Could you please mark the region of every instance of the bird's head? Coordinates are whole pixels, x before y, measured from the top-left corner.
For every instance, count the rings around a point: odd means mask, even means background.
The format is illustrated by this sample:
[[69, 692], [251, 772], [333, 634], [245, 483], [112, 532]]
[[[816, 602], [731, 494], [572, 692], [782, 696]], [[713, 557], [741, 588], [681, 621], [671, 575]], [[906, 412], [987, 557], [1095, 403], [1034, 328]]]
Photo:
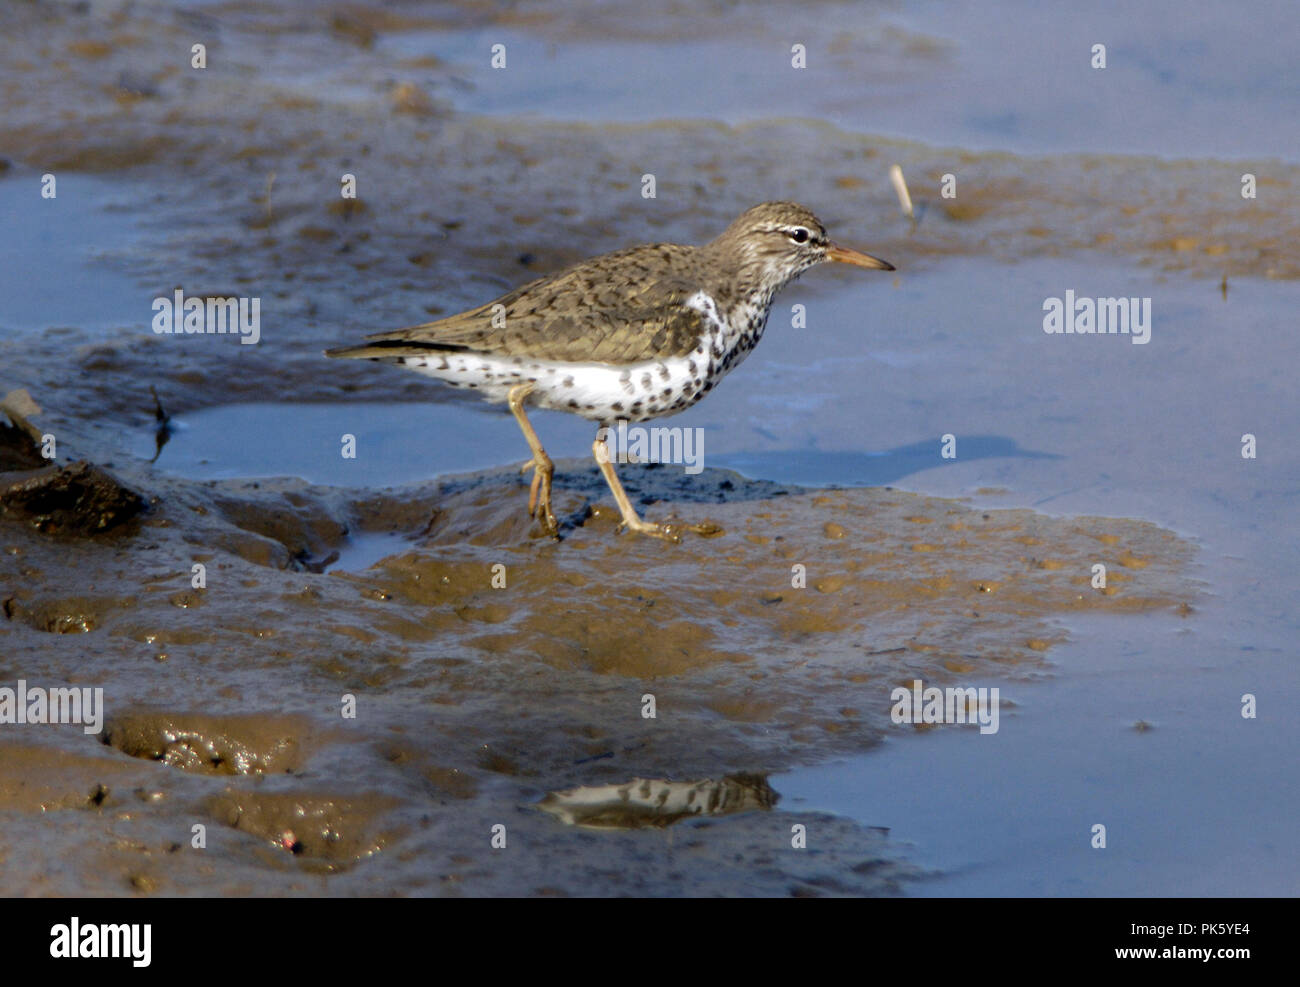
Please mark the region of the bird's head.
[[891, 271], [895, 268], [885, 261], [833, 243], [822, 224], [810, 210], [796, 203], [778, 201], [763, 203], [748, 209], [709, 245], [737, 269], [749, 272], [769, 291], [777, 290], [809, 268], [827, 260], [871, 269]]

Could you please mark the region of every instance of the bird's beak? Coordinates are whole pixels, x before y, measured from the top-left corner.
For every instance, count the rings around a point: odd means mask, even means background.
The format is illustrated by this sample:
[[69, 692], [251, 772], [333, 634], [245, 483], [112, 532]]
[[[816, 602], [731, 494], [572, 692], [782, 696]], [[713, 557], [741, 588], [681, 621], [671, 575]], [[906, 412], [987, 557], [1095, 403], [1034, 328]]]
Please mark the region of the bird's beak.
[[832, 245], [827, 251], [826, 257], [831, 261], [845, 263], [865, 268], [878, 270], [891, 271], [895, 270], [893, 265], [881, 259], [842, 246]]

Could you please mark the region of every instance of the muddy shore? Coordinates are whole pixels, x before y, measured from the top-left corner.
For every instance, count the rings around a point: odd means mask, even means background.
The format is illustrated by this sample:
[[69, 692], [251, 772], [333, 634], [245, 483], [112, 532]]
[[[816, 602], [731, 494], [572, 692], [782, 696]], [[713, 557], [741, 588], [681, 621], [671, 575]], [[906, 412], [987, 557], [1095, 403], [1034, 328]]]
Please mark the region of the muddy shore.
[[[557, 462], [558, 542], [539, 537], [524, 512], [523, 448], [501, 450], [499, 468], [398, 487], [313, 485], [297, 478], [202, 480], [159, 470], [133, 452], [156, 418], [244, 402], [453, 402], [452, 393], [383, 367], [326, 365], [319, 351], [361, 333], [453, 312], [582, 257], [647, 239], [706, 240], [753, 200], [787, 197], [820, 204], [840, 237], [924, 272], [958, 259], [1097, 258], [1208, 282], [1299, 277], [1300, 201], [1295, 168], [1257, 165], [1271, 204], [1266, 225], [1239, 197], [1242, 163], [1101, 154], [1033, 157], [926, 146], [793, 119], [741, 125], [685, 119], [626, 126], [467, 117], [452, 110], [460, 69], [434, 57], [382, 58], [376, 39], [458, 26], [481, 15], [451, 3], [432, 13], [379, 13], [350, 5], [288, 5], [277, 15], [233, 3], [186, 10], [18, 5], [1, 39], [0, 185], [37, 188], [43, 172], [108, 180], [123, 233], [68, 278], [122, 280], [138, 298], [138, 315], [108, 316], [108, 325], [5, 326], [0, 338], [0, 395], [29, 391], [33, 432], [58, 437], [53, 463], [16, 421], [0, 456], [0, 682], [104, 688], [105, 729], [0, 727], [0, 887], [6, 895], [283, 895], [900, 894], [926, 881], [887, 831], [784, 804], [763, 779], [782, 769], [873, 749], [889, 731], [890, 690], [918, 678], [937, 686], [1042, 678], [1073, 614], [1193, 621], [1202, 595], [1194, 534], [1131, 518], [1002, 509], [893, 489], [810, 489], [714, 468], [624, 467], [624, 483], [648, 516], [717, 521], [724, 534], [670, 545], [620, 534], [609, 492], [589, 459]], [[181, 287], [189, 295], [259, 294], [264, 340], [162, 338], [148, 331], [149, 301]], [[358, 571], [333, 565], [351, 542], [392, 533], [401, 548]], [[901, 163], [923, 208], [919, 224], [905, 220], [881, 174]], [[218, 38], [202, 75], [178, 59], [197, 37]], [[553, 13], [521, 26], [569, 37], [577, 24]], [[964, 193], [952, 203], [926, 191], [958, 170]], [[657, 170], [660, 198], [642, 200], [638, 178]], [[341, 174], [359, 176], [359, 199], [338, 198]], [[808, 826], [809, 850], [791, 850], [791, 826]], [[689, 807], [666, 818], [636, 801]], [[1092, 586], [1094, 564], [1107, 565], [1107, 588]], [[588, 798], [599, 810], [549, 811]], [[830, 271], [811, 297], [843, 283]], [[521, 27], [517, 12], [487, 21]]]

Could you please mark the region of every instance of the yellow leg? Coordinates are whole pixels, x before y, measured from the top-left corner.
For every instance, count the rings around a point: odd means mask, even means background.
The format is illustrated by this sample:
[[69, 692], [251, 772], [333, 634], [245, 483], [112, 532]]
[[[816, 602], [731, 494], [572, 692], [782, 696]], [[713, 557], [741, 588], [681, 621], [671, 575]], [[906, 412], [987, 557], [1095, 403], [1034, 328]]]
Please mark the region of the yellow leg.
[[548, 535], [555, 536], [559, 529], [551, 507], [551, 490], [554, 467], [524, 411], [524, 402], [534, 388], [533, 382], [515, 385], [508, 393], [508, 406], [516, 419], [533, 454], [532, 464], [526, 464], [524, 468], [532, 467], [534, 471], [529, 500], [529, 515], [540, 520]]
[[707, 537], [722, 533], [722, 528], [711, 523], [693, 525], [657, 524], [642, 520], [637, 514], [630, 501], [611, 461], [606, 441], [599, 432], [593, 443], [593, 454], [604, 477], [613, 494], [622, 517], [622, 524], [634, 532], [660, 538], [676, 543], [682, 541], [679, 531], [683, 528]]

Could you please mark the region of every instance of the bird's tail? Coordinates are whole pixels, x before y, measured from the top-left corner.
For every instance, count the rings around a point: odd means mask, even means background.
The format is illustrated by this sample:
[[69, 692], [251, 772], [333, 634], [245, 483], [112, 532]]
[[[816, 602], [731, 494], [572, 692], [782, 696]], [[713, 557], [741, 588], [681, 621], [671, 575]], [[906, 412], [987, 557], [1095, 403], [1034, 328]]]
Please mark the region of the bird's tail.
[[431, 351], [458, 351], [466, 348], [462, 346], [427, 343], [414, 343], [408, 340], [377, 340], [371, 343], [327, 349], [323, 352], [326, 357], [380, 360], [415, 356], [428, 357]]
[[336, 358], [376, 359], [388, 354], [386, 350], [368, 344], [332, 348], [323, 351], [326, 357]]

